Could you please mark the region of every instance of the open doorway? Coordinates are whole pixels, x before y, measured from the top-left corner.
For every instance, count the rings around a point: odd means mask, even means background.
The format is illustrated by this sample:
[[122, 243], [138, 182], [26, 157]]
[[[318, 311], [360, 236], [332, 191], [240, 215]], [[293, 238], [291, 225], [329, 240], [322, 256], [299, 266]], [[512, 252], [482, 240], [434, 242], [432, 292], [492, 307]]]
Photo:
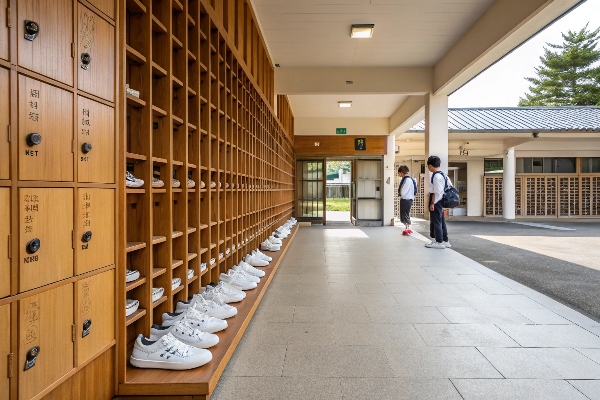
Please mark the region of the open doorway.
[[327, 160], [326, 161], [326, 220], [328, 224], [351, 224], [351, 217], [350, 210], [351, 204], [350, 200], [351, 190], [351, 175], [352, 161], [348, 160]]

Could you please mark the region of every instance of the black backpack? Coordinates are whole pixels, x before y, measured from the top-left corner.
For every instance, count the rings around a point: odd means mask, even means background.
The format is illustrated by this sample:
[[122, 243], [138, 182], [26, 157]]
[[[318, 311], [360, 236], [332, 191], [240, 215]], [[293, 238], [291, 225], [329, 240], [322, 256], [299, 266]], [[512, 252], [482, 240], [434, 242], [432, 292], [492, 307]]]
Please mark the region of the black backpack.
[[437, 171], [432, 174], [431, 178], [431, 182], [433, 185], [433, 179], [436, 174], [439, 173], [444, 177], [445, 182], [444, 193], [442, 199], [441, 198], [443, 208], [453, 208], [457, 207], [460, 203], [460, 198], [458, 190], [452, 186], [448, 186], [448, 180], [442, 171]]
[[418, 193], [418, 187], [415, 179], [411, 177], [407, 176], [404, 176], [402, 179], [398, 188], [398, 196], [402, 195], [401, 194], [401, 189], [406, 179], [409, 178], [412, 180], [414, 189], [414, 192], [415, 198]]

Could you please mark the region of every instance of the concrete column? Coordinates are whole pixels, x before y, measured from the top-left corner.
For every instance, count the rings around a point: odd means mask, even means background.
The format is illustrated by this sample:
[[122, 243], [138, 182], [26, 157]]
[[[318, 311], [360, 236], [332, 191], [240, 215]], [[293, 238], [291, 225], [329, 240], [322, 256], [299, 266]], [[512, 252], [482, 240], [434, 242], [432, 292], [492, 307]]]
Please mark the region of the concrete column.
[[384, 163], [383, 208], [383, 225], [389, 225], [394, 217], [394, 192], [398, 189], [394, 187], [394, 181], [395, 173], [394, 169], [395, 155], [394, 149], [395, 143], [395, 135], [388, 135], [387, 142], [387, 152], [384, 156], [383, 165]]
[[483, 190], [484, 160], [480, 159], [481, 160], [469, 160], [467, 163], [467, 216], [472, 216], [479, 217], [483, 216]]
[[[435, 96], [430, 93], [425, 96], [425, 162], [430, 155], [435, 155], [441, 158], [441, 169], [446, 175], [448, 171], [448, 95], [442, 95]], [[423, 194], [425, 198], [426, 207], [428, 203], [429, 189], [431, 175], [426, 167], [425, 172], [425, 190]], [[425, 211], [425, 218], [429, 217], [428, 208]]]
[[508, 219], [515, 219], [515, 170], [516, 172], [515, 163], [515, 154], [514, 147], [510, 147], [505, 151], [503, 159], [503, 201], [503, 218]]

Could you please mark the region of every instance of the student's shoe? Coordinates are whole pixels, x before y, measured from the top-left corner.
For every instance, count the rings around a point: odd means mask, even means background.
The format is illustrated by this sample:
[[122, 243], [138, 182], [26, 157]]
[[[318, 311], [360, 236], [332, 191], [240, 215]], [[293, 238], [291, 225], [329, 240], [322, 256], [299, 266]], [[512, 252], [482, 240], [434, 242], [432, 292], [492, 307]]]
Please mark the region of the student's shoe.
[[443, 242], [443, 243], [446, 249], [447, 248], [451, 248], [451, 245], [449, 241], [447, 241]]
[[408, 228], [410, 229], [405, 230], [407, 231], [407, 235], [412, 235], [414, 233], [412, 229]]
[[259, 258], [268, 262], [271, 262], [273, 258], [261, 252], [260, 250], [256, 249], [252, 251], [251, 255]]
[[267, 240], [263, 241], [260, 246], [261, 250], [266, 251], [275, 252], [280, 250], [280, 245], [277, 245]]
[[409, 235], [408, 230], [406, 229], [402, 231], [402, 235], [406, 235], [405, 236]]
[[155, 341], [159, 340], [162, 337], [170, 333], [177, 339], [187, 345], [202, 349], [206, 349], [215, 345], [219, 342], [219, 338], [217, 335], [210, 333], [201, 331], [192, 327], [185, 319], [176, 324], [166, 327], [154, 324], [151, 328], [150, 335], [150, 340]]
[[[224, 303], [219, 303], [215, 301], [206, 299], [200, 294], [195, 294], [189, 302], [179, 301], [176, 307], [176, 313], [182, 312], [186, 311], [189, 307], [194, 307], [199, 311], [212, 317], [223, 319], [231, 318], [237, 314], [237, 308]], [[219, 296], [213, 296], [214, 299], [219, 299]]]
[[254, 267], [264, 267], [268, 265], [270, 263], [267, 261], [254, 256], [247, 255], [244, 260], [247, 263]]
[[133, 366], [140, 368], [156, 368], [172, 370], [184, 370], [196, 368], [207, 363], [212, 359], [212, 355], [210, 351], [205, 349], [200, 349], [186, 344], [175, 338], [173, 334], [170, 333], [163, 336], [157, 341], [153, 341], [146, 339], [141, 333], [136, 340], [130, 361]]
[[215, 333], [226, 329], [228, 325], [226, 321], [208, 315], [200, 312], [193, 307], [188, 307], [188, 309], [180, 313], [163, 313], [162, 318], [162, 325], [166, 327], [176, 324], [180, 321], [185, 320], [193, 327], [204, 332]]
[[242, 260], [239, 264], [233, 267], [234, 270], [240, 270], [244, 271], [249, 274], [253, 275], [259, 278], [264, 277], [266, 272], [255, 268], [243, 261]]
[[425, 245], [426, 248], [441, 249], [445, 249], [446, 247], [443, 243], [434, 241], [431, 242], [426, 244]]
[[143, 186], [144, 182], [143, 180], [139, 179], [138, 179], [129, 172], [127, 170], [126, 175], [126, 185], [127, 187], [136, 188]]

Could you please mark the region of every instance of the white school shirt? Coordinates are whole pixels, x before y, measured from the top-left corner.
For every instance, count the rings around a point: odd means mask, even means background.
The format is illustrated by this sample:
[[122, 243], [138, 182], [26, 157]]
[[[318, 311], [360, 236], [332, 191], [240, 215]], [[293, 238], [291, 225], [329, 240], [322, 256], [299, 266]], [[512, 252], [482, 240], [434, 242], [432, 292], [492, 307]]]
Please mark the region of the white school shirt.
[[[445, 178], [441, 173], [437, 173], [433, 178], [433, 183], [429, 185], [429, 193], [434, 193], [434, 198], [433, 202], [434, 204], [441, 200], [444, 193], [445, 183]], [[450, 179], [446, 176], [448, 187], [452, 186]]]
[[413, 200], [415, 196], [414, 192], [414, 188], [413, 179], [411, 176], [407, 175], [402, 187], [401, 188], [401, 194], [400, 198], [402, 199], [409, 200]]

